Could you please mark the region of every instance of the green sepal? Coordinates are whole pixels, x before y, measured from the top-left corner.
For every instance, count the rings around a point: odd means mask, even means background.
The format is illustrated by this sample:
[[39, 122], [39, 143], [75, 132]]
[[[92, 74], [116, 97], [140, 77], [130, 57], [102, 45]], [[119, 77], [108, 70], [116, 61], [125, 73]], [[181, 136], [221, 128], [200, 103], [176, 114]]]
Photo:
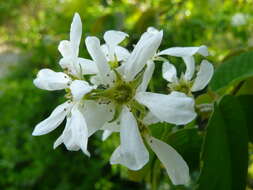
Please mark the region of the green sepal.
[[140, 84], [142, 83], [143, 77], [144, 74], [147, 67], [147, 65], [145, 65], [143, 69], [137, 74], [134, 80], [130, 82], [130, 85], [132, 89], [137, 89]]
[[121, 113], [123, 107], [121, 105], [117, 104], [116, 103], [114, 115], [112, 119], [112, 120], [109, 121], [109, 123], [111, 123], [117, 120], [119, 117]]

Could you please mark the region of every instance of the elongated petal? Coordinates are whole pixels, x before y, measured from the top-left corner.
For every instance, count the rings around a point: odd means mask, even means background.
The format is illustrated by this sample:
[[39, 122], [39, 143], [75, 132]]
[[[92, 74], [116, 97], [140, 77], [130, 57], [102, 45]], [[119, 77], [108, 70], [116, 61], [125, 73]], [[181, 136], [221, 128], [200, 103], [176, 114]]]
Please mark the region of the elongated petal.
[[62, 58], [60, 59], [59, 63], [61, 67], [61, 68], [71, 70], [69, 69], [74, 66], [71, 65], [73, 65], [72, 63], [72, 59], [67, 57]]
[[89, 93], [94, 87], [90, 86], [88, 82], [81, 80], [76, 80], [72, 82], [70, 86], [71, 93], [73, 97], [74, 100], [81, 100], [85, 94]]
[[132, 114], [128, 109], [126, 106], [122, 111], [121, 120], [120, 139], [121, 143], [120, 145], [113, 153], [110, 160], [111, 164], [121, 164], [127, 167], [132, 170], [138, 170], [140, 169], [148, 162], [149, 158], [149, 154], [143, 142], [142, 138], [140, 134], [136, 120]]
[[113, 111], [113, 105], [101, 104], [99, 104], [93, 101], [85, 101], [84, 106], [81, 112], [82, 112], [85, 117], [86, 122], [88, 127], [88, 135], [90, 136], [103, 127], [106, 122], [111, 120], [113, 116], [114, 112]]
[[160, 122], [160, 120], [153, 114], [151, 113], [153, 112], [148, 112], [146, 116], [144, 117], [143, 121], [145, 125], [149, 125], [154, 124]]
[[157, 55], [167, 55], [180, 57], [191, 56], [197, 53], [198, 53], [204, 56], [208, 56], [208, 50], [206, 46], [202, 45], [203, 46], [195, 47], [175, 47], [166, 49], [158, 53]]
[[168, 62], [164, 62], [162, 68], [162, 74], [163, 78], [169, 82], [176, 83], [178, 82], [177, 74], [177, 70], [176, 70], [175, 66]]
[[54, 145], [54, 149], [56, 148], [63, 143], [64, 143], [67, 149], [71, 151], [76, 151], [80, 150], [80, 148], [74, 141], [72, 130], [73, 128], [70, 127], [71, 121], [71, 116], [66, 118], [66, 124], [63, 132], [58, 138], [55, 142]]
[[81, 19], [78, 13], [75, 13], [71, 26], [70, 33], [70, 41], [72, 45], [73, 49], [73, 50], [75, 57], [77, 57], [79, 52], [79, 47], [81, 39], [82, 31], [82, 26]]
[[85, 119], [82, 114], [78, 109], [73, 109], [71, 113], [71, 122], [70, 127], [72, 128], [72, 132], [74, 141], [81, 149], [86, 155], [90, 156], [90, 155], [87, 149], [88, 141], [88, 130], [87, 125]]
[[103, 142], [104, 141], [114, 132], [120, 132], [120, 121], [118, 118], [116, 121], [112, 122], [108, 123], [110, 122], [107, 122], [103, 125], [102, 130], [104, 130], [102, 137]]
[[127, 49], [117, 45], [112, 49], [110, 50], [112, 51], [111, 54], [113, 55], [109, 55], [109, 48], [110, 48], [107, 44], [103, 44], [101, 47], [102, 50], [106, 57], [108, 61], [115, 61], [115, 57], [116, 55], [116, 60], [119, 61], [126, 61], [130, 55], [129, 51]]
[[144, 73], [143, 77], [142, 82], [138, 88], [137, 91], [146, 91], [146, 90], [151, 79], [155, 68], [154, 62], [152, 61], [148, 61], [147, 67]]
[[70, 58], [74, 56], [74, 53], [72, 45], [70, 41], [64, 40], [62, 41], [61, 41], [58, 47], [58, 49], [63, 57], [68, 58]]
[[184, 160], [175, 149], [162, 141], [153, 137], [148, 138], [148, 143], [157, 156], [164, 166], [171, 180], [174, 185], [185, 185], [189, 182], [190, 178], [189, 173], [189, 169], [187, 164]]
[[67, 88], [69, 83], [71, 82], [71, 80], [69, 76], [62, 72], [54, 72], [53, 70], [47, 69], [43, 69], [38, 72], [37, 77], [33, 82], [35, 86], [41, 89], [52, 91], [55, 90], [59, 90]]
[[186, 56], [184, 57], [183, 58], [183, 59], [186, 65], [186, 71], [184, 76], [185, 80], [190, 81], [192, 78], [194, 74], [195, 70], [195, 61], [193, 56]]
[[149, 59], [151, 59], [155, 54], [162, 40], [163, 32], [161, 31], [154, 32], [152, 29], [152, 32], [148, 31], [143, 34], [138, 42], [135, 47], [133, 51], [125, 64], [125, 78], [128, 82], [129, 81], [133, 80], [137, 73], [139, 73], [143, 68]]
[[111, 74], [109, 64], [108, 66], [106, 58], [105, 56], [101, 49], [99, 39], [98, 39], [95, 37], [87, 37], [86, 40], [85, 40], [88, 51], [92, 58], [95, 62], [97, 66], [99, 73], [101, 77], [105, 83], [109, 84], [111, 79], [110, 76]]
[[108, 44], [110, 46], [115, 46], [122, 42], [127, 36], [128, 38], [128, 34], [125, 33], [120, 31], [110, 30], [106, 32], [105, 31], [104, 38], [104, 39], [107, 45]]
[[107, 130], [105, 130], [102, 135], [102, 141], [104, 141], [110, 136], [112, 136], [110, 135], [114, 132], [113, 131]]
[[83, 73], [83, 69], [84, 69], [82, 64], [80, 62], [79, 64], [79, 59], [82, 59], [80, 58], [75, 58], [67, 57], [69, 58], [64, 57], [62, 58], [61, 58], [59, 63], [62, 68], [67, 70], [70, 74], [77, 77], [78, 78], [82, 78], [82, 75], [86, 73]]
[[169, 123], [180, 125], [188, 123], [192, 121], [196, 116], [196, 114], [194, 110], [194, 99], [186, 96], [185, 94], [178, 92], [175, 92], [175, 91], [168, 95], [148, 92], [139, 92], [135, 97], [136, 100], [140, 103], [144, 105], [149, 108], [150, 112], [156, 116], [161, 121], [165, 121]]
[[77, 151], [81, 149], [87, 156], [91, 156], [87, 149], [88, 139], [88, 132], [87, 125], [85, 119], [82, 114], [77, 108], [75, 105], [74, 107], [71, 111], [71, 115], [67, 118], [67, 122], [64, 130], [61, 136], [55, 141], [54, 145], [54, 149], [60, 145], [62, 143], [64, 143], [67, 149], [71, 151]]
[[198, 71], [197, 76], [194, 83], [192, 87], [192, 92], [200, 91], [201, 90], [205, 88], [210, 81], [213, 75], [214, 71], [213, 65], [209, 62], [207, 60], [203, 60], [201, 63], [199, 73]]
[[98, 69], [96, 63], [94, 61], [87, 59], [82, 58], [78, 58], [78, 62], [82, 71], [82, 74], [88, 75], [89, 73], [89, 75], [93, 74], [97, 74], [98, 73]]
[[130, 54], [128, 50], [127, 49], [120, 46], [116, 46], [115, 49], [115, 53], [118, 61], [127, 61], [128, 57], [129, 59]]
[[63, 121], [68, 113], [71, 106], [71, 104], [67, 102], [64, 103], [56, 107], [48, 118], [44, 120], [38, 124], [36, 126], [32, 134], [34, 136], [38, 136], [46, 134], [52, 131], [58, 127]]

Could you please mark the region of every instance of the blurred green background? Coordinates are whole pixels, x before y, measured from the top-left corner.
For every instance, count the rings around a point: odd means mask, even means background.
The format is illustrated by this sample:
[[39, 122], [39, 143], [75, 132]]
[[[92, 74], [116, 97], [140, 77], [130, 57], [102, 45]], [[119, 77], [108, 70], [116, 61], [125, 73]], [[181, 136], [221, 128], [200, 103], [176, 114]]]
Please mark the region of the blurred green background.
[[[63, 125], [50, 134], [35, 138], [31, 134], [35, 125], [48, 116], [55, 106], [61, 102], [62, 92], [49, 92], [36, 89], [33, 85], [32, 81], [39, 69], [46, 67], [60, 71], [58, 64], [60, 57], [57, 47], [60, 40], [68, 39], [70, 24], [74, 13], [78, 12], [81, 16], [83, 23], [83, 35], [80, 53], [82, 57], [88, 57], [84, 43], [85, 35], [96, 35], [101, 39], [105, 31], [111, 29], [124, 31], [130, 35], [130, 39], [126, 40], [127, 47], [131, 48], [148, 26], [153, 26], [164, 31], [164, 38], [160, 50], [172, 46], [191, 46], [208, 45], [211, 55], [210, 59], [216, 64], [220, 63], [227, 56], [253, 46], [253, 0], [107, 0], [0, 0], [0, 189], [15, 190], [27, 190], [31, 189], [46, 190], [77, 190], [81, 189], [90, 190], [146, 189], [148, 188], [143, 182], [137, 183], [134, 177], [129, 181], [127, 169], [116, 166], [111, 167], [108, 161], [112, 152], [117, 145], [117, 137], [113, 136], [105, 142], [101, 142], [101, 134], [99, 133], [92, 137], [88, 144], [92, 157], [88, 158], [80, 152], [69, 152], [62, 146], [54, 151], [52, 147], [54, 141], [63, 129]], [[161, 189], [169, 189], [168, 180], [165, 178]], [[253, 167], [249, 170], [253, 175]], [[157, 65], [158, 70], [161, 65]], [[158, 76], [157, 81], [161, 80]]]

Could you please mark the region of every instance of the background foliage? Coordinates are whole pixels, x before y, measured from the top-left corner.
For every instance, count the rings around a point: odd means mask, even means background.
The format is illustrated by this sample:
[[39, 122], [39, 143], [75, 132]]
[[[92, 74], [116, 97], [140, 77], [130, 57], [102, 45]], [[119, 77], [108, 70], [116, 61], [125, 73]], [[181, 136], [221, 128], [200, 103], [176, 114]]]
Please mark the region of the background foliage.
[[[199, 158], [205, 160], [199, 183], [199, 190], [206, 190], [206, 181], [211, 180], [212, 176], [223, 179], [221, 183], [231, 180], [240, 180], [245, 178], [234, 165], [220, 160], [219, 154], [214, 147], [219, 147], [220, 154], [224, 154], [227, 159], [234, 163], [233, 159], [227, 149], [232, 149], [236, 154], [243, 149], [234, 142], [247, 144], [247, 139], [239, 137], [247, 133], [246, 127], [252, 124], [252, 108], [253, 80], [253, 67], [248, 64], [253, 62], [253, 55], [251, 51], [238, 57], [230, 58], [253, 47], [253, 0], [247, 0], [130, 0], [17, 0], [5, 1], [1, 0], [0, 5], [0, 147], [0, 189], [16, 190], [29, 189], [48, 190], [93, 189], [98, 190], [125, 189], [142, 189], [151, 188], [143, 182], [144, 177], [150, 181], [158, 179], [161, 183], [152, 185], [158, 186], [161, 190], [172, 189], [182, 190], [186, 187], [170, 187], [170, 182], [167, 176], [161, 171], [153, 175], [147, 174], [146, 170], [160, 166], [154, 156], [146, 167], [138, 173], [129, 171], [118, 166], [111, 167], [108, 161], [112, 152], [117, 144], [117, 136], [112, 136], [107, 142], [101, 142], [101, 134], [94, 135], [89, 143], [89, 149], [92, 154], [92, 159], [87, 158], [80, 152], [67, 152], [63, 146], [54, 151], [52, 145], [57, 136], [62, 132], [62, 126], [48, 135], [37, 137], [31, 136], [33, 128], [37, 123], [46, 117], [57, 104], [61, 102], [61, 92], [52, 93], [36, 89], [31, 82], [39, 69], [46, 67], [53, 69], [59, 69], [58, 63], [60, 56], [57, 47], [60, 40], [68, 38], [70, 25], [74, 12], [79, 12], [82, 18], [83, 26], [82, 51], [84, 48], [84, 37], [90, 35], [97, 35], [102, 39], [103, 34], [107, 29], [123, 30], [131, 36], [131, 41], [125, 40], [130, 49], [149, 25], [164, 30], [164, 38], [160, 49], [173, 46], [198, 46], [203, 44], [209, 47], [211, 54], [209, 58], [218, 68], [210, 88], [218, 94], [237, 94], [238, 98], [227, 96], [215, 106], [215, 112], [209, 122], [206, 137], [203, 141], [203, 131], [207, 123], [203, 118], [199, 122], [199, 129], [192, 128], [190, 123], [187, 130], [179, 130], [164, 139], [177, 149], [189, 164], [193, 180], [192, 185], [187, 189], [193, 189], [200, 173]], [[154, 79], [151, 83], [150, 89], [165, 92], [165, 82], [159, 74], [161, 65], [157, 64]], [[235, 171], [220, 176], [214, 171], [205, 175], [205, 171], [217, 164], [223, 167], [223, 171]], [[172, 127], [168, 125], [164, 126], [155, 125], [151, 126], [153, 133], [160, 137], [164, 130], [170, 131]], [[253, 190], [253, 166], [249, 165], [248, 188]], [[200, 152], [203, 143], [203, 147], [210, 146], [213, 152], [204, 153], [200, 158]], [[240, 133], [238, 139], [225, 139], [228, 133]], [[245, 123], [235, 121], [231, 122], [231, 118], [244, 117], [243, 110], [246, 114]], [[236, 24], [233, 20], [238, 13], [243, 15], [244, 20]], [[198, 98], [197, 102], [209, 102], [207, 96]], [[246, 156], [242, 156], [237, 163], [247, 163]], [[249, 137], [252, 143], [252, 129], [248, 127]], [[81, 51], [82, 57], [88, 57], [87, 52]], [[217, 137], [214, 141], [207, 139], [213, 136]], [[231, 189], [225, 185], [222, 190]], [[250, 156], [249, 163], [253, 161]], [[238, 132], [237, 126], [241, 127]], [[250, 144], [249, 153], [252, 149]]]

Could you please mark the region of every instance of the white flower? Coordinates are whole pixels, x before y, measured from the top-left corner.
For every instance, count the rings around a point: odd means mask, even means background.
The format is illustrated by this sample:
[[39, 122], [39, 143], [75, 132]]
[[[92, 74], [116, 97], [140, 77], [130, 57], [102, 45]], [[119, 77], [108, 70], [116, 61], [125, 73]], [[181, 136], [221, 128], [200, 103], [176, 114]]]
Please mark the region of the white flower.
[[66, 126], [61, 136], [55, 141], [54, 149], [62, 143], [64, 143], [68, 150], [72, 150], [75, 151], [81, 149], [85, 154], [89, 155], [87, 148], [88, 137], [89, 137], [102, 127], [104, 123], [112, 118], [113, 113], [110, 112], [110, 106], [99, 105], [98, 103], [90, 100], [83, 100], [83, 97], [88, 93], [92, 91], [97, 86], [92, 86], [87, 82], [83, 80], [83, 74], [94, 74], [98, 72], [97, 66], [93, 61], [84, 59], [78, 57], [79, 46], [81, 38], [82, 26], [80, 17], [76, 12], [71, 26], [70, 37], [70, 41], [62, 41], [59, 46], [59, 49], [63, 56], [60, 62], [61, 66], [66, 69], [68, 74], [61, 72], [55, 72], [49, 69], [44, 69], [40, 70], [34, 82], [35, 86], [41, 89], [53, 91], [54, 90], [61, 90], [65, 89], [67, 93], [66, 97], [71, 99], [56, 107], [50, 116], [36, 126], [33, 132], [35, 136], [47, 134], [59, 126], [64, 120], [66, 117]]
[[236, 27], [237, 26], [241, 26], [246, 24], [247, 20], [247, 16], [245, 14], [241, 13], [237, 13], [233, 15], [231, 19], [231, 25]]
[[71, 26], [70, 33], [70, 40], [65, 40], [61, 41], [58, 47], [58, 49], [62, 55], [64, 57], [60, 60], [60, 64], [63, 69], [67, 69], [69, 73], [75, 76], [80, 78], [83, 74], [93, 74], [97, 73], [97, 70], [96, 65], [93, 61], [86, 59], [78, 57], [79, 51], [79, 47], [81, 39], [82, 31], [82, 25], [80, 17], [78, 13], [75, 13]]
[[80, 108], [82, 104], [81, 100], [84, 95], [91, 91], [94, 87], [90, 86], [86, 81], [76, 80], [72, 81], [70, 77], [64, 73], [60, 72], [55, 72], [49, 69], [42, 69], [38, 74], [36, 79], [34, 81], [35, 86], [42, 89], [49, 90], [59, 90], [69, 88], [71, 92], [72, 101], [68, 101], [56, 107], [55, 109], [48, 118], [36, 125], [33, 134], [35, 136], [47, 134], [55, 129], [62, 123], [65, 118], [67, 118], [67, 122], [64, 130], [62, 135], [56, 140], [54, 147], [57, 147], [59, 144], [64, 143], [67, 149], [75, 151], [81, 148], [84, 153], [88, 155], [87, 146], [88, 138], [89, 136], [87, 124], [83, 114], [81, 113]]
[[[148, 31], [143, 34], [125, 63], [124, 62], [120, 68], [115, 69], [118, 71], [116, 75], [112, 75], [113, 72], [107, 62], [106, 57], [100, 47], [100, 43], [98, 39], [94, 37], [90, 37], [86, 38], [86, 45], [91, 56], [96, 63], [98, 68], [98, 75], [100, 78], [100, 83], [110, 86], [101, 94], [104, 95], [103, 100], [107, 98], [110, 103], [109, 106], [113, 103], [115, 107], [115, 113], [119, 112], [119, 116], [115, 121], [106, 123], [103, 128], [105, 131], [103, 137], [104, 139], [108, 137], [112, 131], [120, 131], [120, 145], [113, 153], [110, 160], [111, 164], [121, 164], [132, 170], [139, 170], [149, 161], [149, 154], [144, 144], [142, 135], [139, 129], [138, 122], [134, 113], [134, 106], [147, 107], [151, 113], [157, 117], [160, 121], [164, 121], [175, 124], [185, 124], [193, 120], [196, 116], [194, 109], [194, 100], [182, 93], [178, 92], [174, 92], [169, 95], [157, 94], [158, 93], [145, 92], [154, 70], [154, 64], [152, 60], [160, 44], [163, 35], [162, 31], [158, 31], [150, 27]], [[170, 174], [174, 183], [185, 183], [185, 178], [181, 180], [180, 176], [178, 176], [179, 169], [180, 171], [182, 166], [173, 165]], [[165, 166], [170, 165], [175, 157], [179, 156], [176, 152], [168, 162], [168, 164], [162, 155], [161, 159], [165, 164]], [[147, 66], [142, 76], [141, 74], [146, 64]], [[182, 171], [187, 173], [183, 175], [188, 175], [186, 170], [182, 170]], [[170, 153], [173, 154], [174, 153], [170, 148]], [[138, 80], [142, 81], [139, 85]], [[160, 151], [155, 148], [154, 147], [155, 151]], [[158, 157], [161, 153], [157, 153]], [[137, 78], [141, 76], [141, 79]]]
[[[213, 75], [214, 71], [213, 65], [206, 60], [203, 60], [200, 65], [200, 68], [194, 80], [193, 79], [193, 77], [195, 73], [195, 61], [193, 55], [197, 53], [201, 54], [202, 56], [206, 56], [208, 55], [208, 51], [206, 46], [201, 46], [199, 47], [179, 47], [171, 48], [164, 50], [157, 54], [158, 55], [168, 55], [173, 56], [182, 57], [186, 65], [186, 70], [182, 77], [183, 77], [184, 82], [190, 84], [191, 81], [194, 81], [190, 88], [190, 91], [193, 92], [199, 91], [205, 88], [210, 81]], [[163, 78], [167, 80], [169, 82], [180, 85], [180, 82], [177, 76], [177, 72], [175, 66], [170, 63], [167, 61], [163, 63]]]

